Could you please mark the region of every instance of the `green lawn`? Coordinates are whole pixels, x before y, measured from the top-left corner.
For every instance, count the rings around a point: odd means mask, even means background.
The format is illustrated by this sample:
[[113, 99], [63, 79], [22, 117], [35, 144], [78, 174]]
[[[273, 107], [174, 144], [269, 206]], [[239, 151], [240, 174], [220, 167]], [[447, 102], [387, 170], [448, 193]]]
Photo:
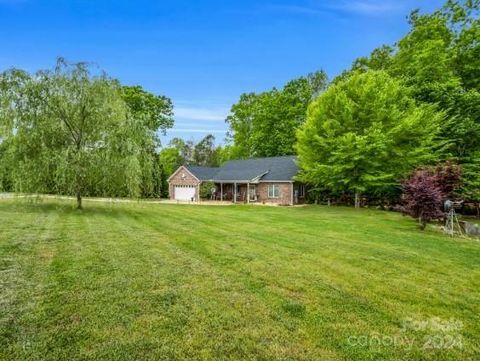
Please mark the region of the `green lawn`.
[[57, 360], [95, 359], [110, 360], [177, 359], [280, 359], [303, 360], [334, 359], [374, 360], [385, 359], [480, 359], [480, 241], [471, 239], [452, 239], [432, 230], [423, 233], [417, 230], [413, 221], [398, 214], [378, 211], [314, 206], [302, 208], [239, 206], [198, 206], [136, 203], [111, 206], [96, 202], [85, 202], [85, 211], [75, 211], [70, 203], [50, 201], [34, 204], [0, 199], [0, 359]]

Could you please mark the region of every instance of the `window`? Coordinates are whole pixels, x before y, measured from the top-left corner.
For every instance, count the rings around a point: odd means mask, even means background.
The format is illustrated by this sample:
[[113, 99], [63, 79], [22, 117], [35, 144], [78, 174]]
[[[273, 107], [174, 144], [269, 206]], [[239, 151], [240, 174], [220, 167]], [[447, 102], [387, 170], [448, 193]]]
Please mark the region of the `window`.
[[269, 185], [268, 186], [268, 198], [279, 198], [280, 196], [280, 189], [278, 184], [271, 184]]

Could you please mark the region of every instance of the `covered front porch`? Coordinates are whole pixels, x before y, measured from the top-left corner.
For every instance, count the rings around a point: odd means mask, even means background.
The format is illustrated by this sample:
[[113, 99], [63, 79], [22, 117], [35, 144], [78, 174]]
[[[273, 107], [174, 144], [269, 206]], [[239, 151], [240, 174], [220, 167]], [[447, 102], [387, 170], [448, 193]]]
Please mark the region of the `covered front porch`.
[[211, 200], [224, 201], [231, 201], [234, 203], [241, 202], [245, 203], [249, 203], [258, 202], [259, 196], [257, 193], [257, 183], [247, 182], [220, 182], [215, 184], [215, 189], [212, 193]]

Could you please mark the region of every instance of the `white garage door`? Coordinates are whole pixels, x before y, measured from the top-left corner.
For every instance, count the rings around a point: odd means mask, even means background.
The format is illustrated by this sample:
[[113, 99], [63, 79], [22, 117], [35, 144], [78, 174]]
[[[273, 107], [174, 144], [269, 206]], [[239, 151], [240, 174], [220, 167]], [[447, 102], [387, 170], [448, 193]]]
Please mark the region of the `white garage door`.
[[193, 198], [195, 197], [196, 191], [196, 187], [192, 186], [175, 186], [175, 200], [189, 201]]

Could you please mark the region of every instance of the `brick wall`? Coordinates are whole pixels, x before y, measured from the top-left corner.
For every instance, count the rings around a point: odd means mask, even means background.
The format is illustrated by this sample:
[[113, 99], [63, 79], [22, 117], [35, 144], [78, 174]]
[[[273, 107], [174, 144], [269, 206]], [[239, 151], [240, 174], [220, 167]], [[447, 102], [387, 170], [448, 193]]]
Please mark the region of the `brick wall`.
[[291, 204], [291, 194], [292, 188], [291, 190], [292, 183], [274, 183], [279, 185], [280, 194], [280, 198], [268, 198], [268, 186], [273, 183], [262, 182], [256, 185], [256, 192], [258, 196], [258, 202], [273, 203], [285, 205]]
[[[284, 205], [288, 205], [292, 204], [292, 183], [284, 182], [262, 182], [255, 185], [256, 187], [256, 193], [258, 197], [257, 202], [266, 203], [271, 203]], [[175, 199], [175, 185], [188, 185], [196, 187], [196, 199], [199, 200], [199, 186], [200, 182], [190, 173], [185, 169], [181, 169], [170, 179], [169, 186], [169, 191], [170, 199]], [[278, 198], [268, 198], [268, 186], [274, 183], [279, 186], [280, 194]], [[246, 184], [240, 184], [238, 191], [238, 196], [242, 195], [246, 196], [247, 190]], [[233, 197], [233, 185], [228, 184], [224, 184], [224, 194], [231, 192]], [[304, 199], [299, 197], [298, 203], [303, 203]], [[217, 184], [217, 191], [220, 192], [220, 188]], [[298, 186], [296, 183], [295, 188]]]
[[175, 193], [174, 195], [176, 185], [184, 185], [195, 186], [197, 187], [196, 192], [196, 199], [199, 200], [199, 181], [189, 172], [186, 169], [182, 168], [170, 179], [169, 184], [169, 196], [171, 200], [175, 199]]

